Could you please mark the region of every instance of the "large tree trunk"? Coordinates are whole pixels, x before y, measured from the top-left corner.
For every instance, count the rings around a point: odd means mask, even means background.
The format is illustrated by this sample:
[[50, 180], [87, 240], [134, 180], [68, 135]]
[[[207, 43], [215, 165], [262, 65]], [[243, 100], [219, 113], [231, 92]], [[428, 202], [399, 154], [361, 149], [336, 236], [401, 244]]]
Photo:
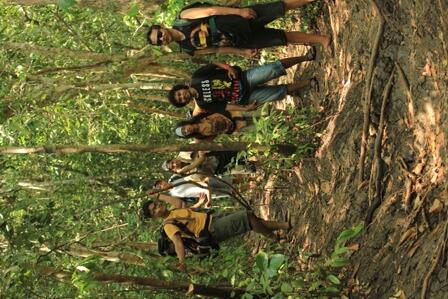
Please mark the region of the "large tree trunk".
[[[120, 283], [147, 286], [155, 288], [188, 293], [188, 295], [199, 295], [222, 298], [231, 298], [233, 293], [236, 299], [246, 292], [244, 289], [240, 289], [228, 287], [217, 287], [194, 284], [188, 282], [184, 282], [164, 280], [160, 280], [151, 278], [143, 277], [119, 275], [100, 273], [92, 273], [91, 276], [94, 281], [105, 283]], [[53, 277], [61, 281], [70, 281], [73, 273], [58, 270], [50, 267], [39, 266], [36, 269], [40, 274]], [[259, 297], [254, 295], [254, 299]]]
[[192, 151], [243, 151], [250, 148], [262, 151], [266, 151], [270, 150], [285, 155], [291, 155], [297, 150], [296, 146], [289, 144], [280, 144], [272, 146], [264, 146], [259, 144], [239, 142], [226, 143], [228, 144], [208, 143], [186, 144], [175, 144], [162, 146], [158, 145], [121, 144], [105, 145], [48, 145], [36, 147], [0, 147], [0, 154], [32, 154], [36, 153], [59, 154], [70, 154], [91, 152], [106, 153], [119, 153], [142, 152], [164, 153], [169, 152]]

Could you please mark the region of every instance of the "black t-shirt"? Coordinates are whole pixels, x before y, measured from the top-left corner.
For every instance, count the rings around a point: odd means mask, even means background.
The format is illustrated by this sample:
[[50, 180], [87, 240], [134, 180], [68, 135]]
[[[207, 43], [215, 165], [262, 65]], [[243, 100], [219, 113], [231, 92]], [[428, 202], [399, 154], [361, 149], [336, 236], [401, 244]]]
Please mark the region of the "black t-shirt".
[[234, 67], [238, 73], [237, 79], [230, 79], [228, 75], [228, 71], [213, 64], [209, 64], [199, 69], [193, 74], [192, 79], [191, 86], [198, 91], [198, 96], [195, 101], [200, 108], [210, 111], [225, 110], [227, 103], [239, 104], [244, 97], [247, 90], [245, 80], [241, 80], [241, 69], [238, 67]]
[[[250, 40], [251, 30], [249, 21], [237, 15], [217, 15], [217, 16], [188, 20], [178, 18], [174, 24], [173, 28], [180, 31], [185, 35], [185, 39], [178, 42], [182, 50], [190, 54], [197, 50], [213, 47], [234, 47], [243, 48], [248, 46], [248, 41]], [[210, 18], [214, 19], [218, 33], [218, 40], [217, 44], [212, 44], [212, 35], [209, 24], [210, 22]], [[184, 8], [183, 10], [193, 7], [189, 6]], [[193, 6], [197, 8], [201, 6]]]

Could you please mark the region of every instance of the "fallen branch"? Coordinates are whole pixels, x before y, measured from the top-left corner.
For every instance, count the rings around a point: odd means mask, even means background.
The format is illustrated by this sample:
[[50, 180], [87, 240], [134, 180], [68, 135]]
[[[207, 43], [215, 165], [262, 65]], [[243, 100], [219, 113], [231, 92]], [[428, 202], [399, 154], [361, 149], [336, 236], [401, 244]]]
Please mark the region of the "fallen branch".
[[380, 42], [384, 29], [384, 25], [385, 21], [383, 16], [380, 11], [375, 1], [371, 0], [372, 5], [379, 19], [379, 25], [378, 30], [376, 34], [374, 42], [372, 46], [371, 55], [369, 62], [369, 67], [367, 71], [366, 82], [364, 96], [364, 118], [361, 142], [360, 155], [358, 167], [359, 170], [358, 175], [358, 181], [360, 185], [364, 178], [364, 171], [365, 159], [367, 148], [367, 140], [368, 130], [370, 123], [370, 111], [372, 88], [373, 82], [372, 84], [373, 73], [376, 63], [376, 59], [378, 55]]
[[[373, 160], [372, 173], [375, 172], [375, 192], [374, 199], [369, 208], [367, 212], [367, 216], [365, 222], [366, 227], [372, 220], [373, 214], [380, 205], [382, 200], [382, 195], [383, 191], [382, 186], [382, 180], [384, 172], [384, 162], [381, 156], [381, 147], [385, 125], [385, 112], [388, 98], [389, 98], [393, 83], [394, 74], [396, 73], [394, 68], [384, 89], [381, 107], [380, 118], [376, 137], [374, 147], [374, 156]], [[370, 185], [369, 188], [370, 191]]]

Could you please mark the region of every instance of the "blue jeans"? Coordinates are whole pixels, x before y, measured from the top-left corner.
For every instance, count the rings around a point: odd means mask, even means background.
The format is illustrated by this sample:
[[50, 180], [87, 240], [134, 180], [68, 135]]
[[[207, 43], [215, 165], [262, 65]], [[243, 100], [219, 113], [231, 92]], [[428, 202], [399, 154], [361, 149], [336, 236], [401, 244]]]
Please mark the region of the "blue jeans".
[[262, 85], [271, 80], [277, 78], [286, 74], [286, 71], [280, 61], [276, 61], [265, 65], [259, 66], [246, 70], [242, 74], [247, 83], [247, 88], [249, 88], [248, 97], [243, 98], [240, 103], [244, 105], [256, 102], [260, 104], [281, 100], [287, 95], [287, 84], [277, 85]]

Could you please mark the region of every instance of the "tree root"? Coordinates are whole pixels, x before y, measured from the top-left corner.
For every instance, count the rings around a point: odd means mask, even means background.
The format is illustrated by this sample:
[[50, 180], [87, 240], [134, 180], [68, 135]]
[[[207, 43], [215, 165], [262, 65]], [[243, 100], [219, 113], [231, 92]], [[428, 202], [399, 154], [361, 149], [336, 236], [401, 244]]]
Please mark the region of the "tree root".
[[366, 82], [364, 96], [364, 118], [362, 134], [361, 143], [360, 155], [358, 167], [359, 170], [358, 175], [358, 180], [359, 184], [363, 182], [364, 176], [364, 170], [365, 160], [367, 148], [367, 140], [368, 130], [370, 123], [370, 111], [372, 90], [373, 82], [372, 78], [379, 50], [380, 41], [383, 34], [385, 20], [376, 3], [375, 0], [370, 0], [371, 3], [376, 13], [379, 20], [379, 25], [378, 29], [372, 48], [371, 55], [367, 72]]
[[415, 107], [414, 102], [411, 91], [409, 82], [406, 77], [403, 70], [400, 65], [396, 62], [395, 61], [395, 65], [398, 71], [400, 81], [403, 86], [405, 90], [406, 94], [408, 109], [408, 124], [411, 129], [414, 125], [414, 121]]
[[[373, 215], [376, 209], [380, 206], [382, 199], [383, 190], [382, 185], [382, 181], [384, 173], [384, 162], [381, 156], [381, 147], [383, 139], [383, 134], [385, 127], [385, 112], [388, 98], [389, 98], [393, 83], [394, 74], [396, 73], [394, 68], [384, 89], [381, 107], [380, 118], [374, 148], [374, 155], [373, 162], [371, 178], [375, 172], [375, 192], [374, 199], [367, 212], [367, 215], [365, 221], [366, 226], [371, 223]], [[370, 191], [371, 186], [370, 184], [369, 189]], [[369, 194], [371, 193], [369, 190]]]
[[431, 277], [437, 266], [442, 256], [442, 255], [446, 248], [446, 246], [448, 239], [448, 233], [447, 235], [448, 227], [448, 219], [445, 224], [444, 232], [443, 233], [437, 246], [435, 256], [433, 256], [433, 261], [423, 281], [421, 293], [421, 299], [426, 299], [427, 292], [430, 284], [431, 278]]

